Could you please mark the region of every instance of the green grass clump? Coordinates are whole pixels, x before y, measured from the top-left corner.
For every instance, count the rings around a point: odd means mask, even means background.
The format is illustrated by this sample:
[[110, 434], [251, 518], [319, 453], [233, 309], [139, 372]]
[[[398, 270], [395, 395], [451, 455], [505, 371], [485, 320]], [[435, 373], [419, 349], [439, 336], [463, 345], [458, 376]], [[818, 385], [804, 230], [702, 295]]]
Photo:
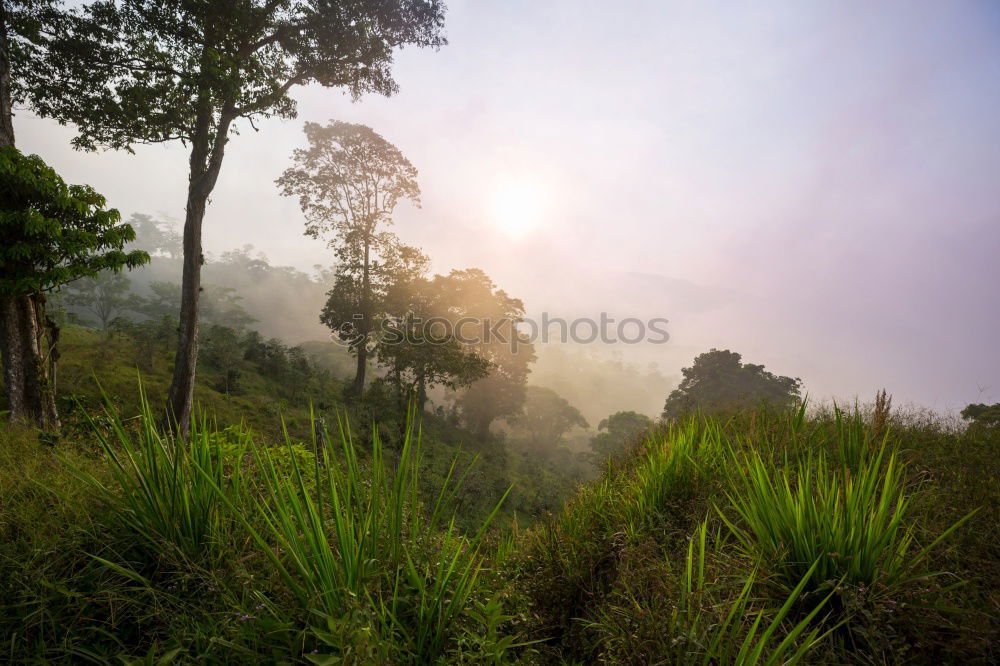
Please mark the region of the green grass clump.
[[[752, 571], [734, 597], [723, 602], [720, 608], [711, 608], [706, 602], [714, 592], [706, 576], [708, 523], [704, 521], [690, 542], [679, 588], [679, 602], [672, 618], [673, 630], [686, 638], [685, 649], [675, 654], [674, 663], [708, 665], [719, 663], [754, 665], [759, 664], [798, 664], [820, 641], [820, 629], [810, 627], [813, 621], [825, 608], [829, 595], [817, 603], [810, 612], [796, 622], [783, 625], [816, 573], [817, 563], [808, 568], [802, 578], [786, 597], [780, 608], [773, 612], [764, 609], [754, 610], [753, 590], [758, 572]], [[752, 618], [752, 623], [746, 631], [741, 631], [741, 622]], [[713, 542], [717, 547], [722, 541], [718, 534]], [[779, 642], [771, 639], [779, 634], [783, 637]], [[714, 621], [721, 616], [722, 622]]]
[[240, 434], [224, 456], [221, 438], [203, 422], [193, 424], [188, 439], [181, 441], [160, 432], [148, 403], [142, 395], [137, 428], [129, 429], [108, 402], [104, 411], [110, 435], [93, 423], [93, 433], [107, 459], [110, 483], [68, 461], [69, 468], [74, 475], [92, 489], [99, 505], [146, 544], [151, 551], [200, 561], [210, 550], [219, 548], [229, 525], [228, 515], [221, 510], [223, 501], [234, 505], [241, 501], [243, 483], [240, 461], [245, 440]]
[[808, 570], [815, 567], [814, 586], [839, 580], [864, 588], [876, 589], [883, 595], [893, 595], [915, 575], [928, 553], [966, 520], [968, 516], [952, 525], [922, 549], [914, 549], [914, 528], [908, 519], [910, 500], [906, 493], [906, 477], [895, 453], [886, 454], [884, 446], [863, 463], [855, 459], [856, 472], [829, 464], [825, 454], [820, 453], [791, 469], [771, 469], [756, 451], [730, 459], [731, 469], [743, 471], [743, 481], [736, 481], [726, 495], [739, 520], [731, 520], [720, 512], [747, 555], [761, 560], [791, 588]]
[[[344, 632], [375, 633], [377, 652], [366, 656], [427, 663], [442, 657], [458, 620], [469, 611], [483, 563], [482, 538], [499, 505], [471, 537], [457, 533], [453, 517], [445, 516], [462, 479], [454, 480], [451, 472], [438, 495], [426, 509], [419, 494], [419, 435], [412, 412], [399, 456], [393, 467], [385, 457], [378, 430], [374, 428], [370, 459], [361, 461], [346, 423], [340, 422], [339, 437], [325, 436], [313, 442], [317, 455], [311, 468], [305, 469], [292, 457], [293, 474], [281, 474], [270, 450], [251, 446], [254, 462], [263, 480], [263, 495], [253, 499], [254, 514], [246, 515], [227, 492], [212, 479], [222, 501], [237, 515], [312, 623], [320, 627], [313, 632], [336, 651], [329, 659], [351, 657], [357, 643], [354, 636], [347, 651], [343, 650]], [[396, 644], [398, 652], [381, 648]]]

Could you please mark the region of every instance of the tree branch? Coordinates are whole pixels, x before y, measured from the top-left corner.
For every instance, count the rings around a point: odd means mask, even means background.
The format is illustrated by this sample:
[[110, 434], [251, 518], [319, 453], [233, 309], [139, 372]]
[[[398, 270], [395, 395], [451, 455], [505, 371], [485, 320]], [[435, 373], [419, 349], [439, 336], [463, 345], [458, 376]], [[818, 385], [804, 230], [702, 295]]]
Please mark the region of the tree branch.
[[243, 117], [249, 114], [259, 112], [264, 109], [280, 100], [293, 86], [303, 83], [308, 78], [309, 70], [303, 70], [291, 77], [278, 88], [271, 93], [259, 99], [255, 102], [242, 107], [234, 108], [235, 117]]

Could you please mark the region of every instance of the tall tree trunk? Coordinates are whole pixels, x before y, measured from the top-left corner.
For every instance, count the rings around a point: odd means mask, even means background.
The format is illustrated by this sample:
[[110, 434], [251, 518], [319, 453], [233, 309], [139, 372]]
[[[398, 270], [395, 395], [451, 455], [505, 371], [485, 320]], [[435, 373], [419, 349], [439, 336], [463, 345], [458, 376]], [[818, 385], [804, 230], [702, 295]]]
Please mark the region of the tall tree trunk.
[[209, 94], [205, 93], [199, 99], [195, 137], [192, 142], [188, 194], [183, 237], [183, 260], [180, 319], [172, 380], [168, 395], [168, 407], [167, 423], [182, 439], [188, 436], [193, 408], [193, 401], [199, 344], [199, 310], [201, 287], [201, 268], [204, 261], [202, 246], [202, 225], [209, 197], [215, 186], [222, 163], [229, 127], [234, 117], [235, 102], [229, 101], [224, 103], [212, 136], [214, 114]]
[[193, 177], [189, 189], [183, 237], [183, 257], [181, 307], [179, 315], [178, 343], [175, 355], [172, 382], [168, 393], [169, 425], [175, 428], [182, 439], [187, 437], [191, 420], [199, 343], [199, 312], [201, 285], [201, 267], [203, 262], [202, 243], [202, 225], [207, 202], [207, 194], [202, 194], [196, 186], [196, 182]]
[[367, 363], [367, 334], [364, 339], [358, 344], [356, 351], [357, 358], [356, 375], [352, 387], [352, 394], [358, 397], [363, 395]]
[[370, 333], [371, 304], [370, 265], [370, 239], [366, 236], [364, 244], [364, 254], [362, 284], [361, 309], [362, 318], [360, 322], [362, 327], [363, 337], [356, 348], [357, 358], [356, 374], [352, 389], [354, 395], [359, 398], [363, 396], [368, 354], [367, 345]]
[[35, 293], [28, 298], [31, 318], [30, 327], [35, 339], [33, 347], [35, 372], [32, 378], [32, 403], [37, 412], [36, 423], [43, 428], [60, 426], [55, 403], [55, 389], [56, 367], [59, 354], [58, 350], [59, 328], [46, 312], [46, 298], [44, 293]]
[[6, 0], [0, 0], [0, 147], [13, 146], [15, 142], [12, 117], [11, 76], [8, 45]]
[[[28, 294], [0, 298], [0, 359], [2, 359], [4, 384], [11, 419], [29, 421], [40, 427], [58, 426], [53, 389], [47, 380], [46, 361], [55, 359], [55, 350], [45, 343], [47, 330], [44, 309], [44, 296], [40, 294]], [[11, 73], [8, 48], [7, 11], [4, 0], [0, 0], [0, 148], [16, 145], [12, 119]], [[42, 350], [49, 346], [48, 358], [42, 357]]]
[[3, 376], [8, 409], [12, 420], [27, 418], [28, 414], [28, 398], [26, 388], [26, 378], [30, 368], [31, 358], [30, 336], [25, 336], [25, 327], [22, 322], [24, 309], [23, 297], [7, 297], [0, 302], [0, 349], [2, 352]]
[[44, 299], [38, 295], [21, 295], [2, 299], [0, 306], [0, 351], [2, 355], [4, 382], [11, 419], [29, 422], [43, 428], [59, 426], [55, 403], [54, 388], [49, 380], [48, 364], [56, 353], [50, 341], [44, 311]]

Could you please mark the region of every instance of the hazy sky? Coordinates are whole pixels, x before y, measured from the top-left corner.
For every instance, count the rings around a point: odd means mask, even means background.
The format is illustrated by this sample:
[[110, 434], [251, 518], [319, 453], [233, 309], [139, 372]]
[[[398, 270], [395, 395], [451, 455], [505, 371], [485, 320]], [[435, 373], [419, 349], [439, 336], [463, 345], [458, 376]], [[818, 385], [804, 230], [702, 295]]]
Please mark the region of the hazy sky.
[[[622, 351], [672, 372], [711, 346], [730, 348], [780, 373], [800, 376], [814, 396], [867, 397], [883, 385], [898, 398], [945, 410], [1000, 397], [1000, 2], [951, 0], [772, 2], [530, 0], [452, 0], [447, 20], [448, 46], [438, 51], [401, 52], [395, 70], [401, 93], [354, 103], [335, 90], [298, 89], [299, 120], [264, 123], [233, 138], [205, 223], [206, 249], [216, 253], [251, 242], [274, 262], [308, 268], [332, 260], [323, 243], [305, 238], [296, 202], [279, 197], [273, 183], [302, 139], [301, 122], [335, 119], [366, 123], [400, 147], [421, 172], [423, 209], [399, 209], [396, 231], [431, 255], [436, 271], [479, 265], [534, 312], [565, 316], [669, 317], [670, 344]], [[72, 131], [21, 112], [15, 122], [19, 147], [42, 155], [70, 181], [91, 183], [122, 211], [183, 216], [187, 153], [181, 146], [140, 148], [135, 156], [119, 153], [81, 154], [68, 148]], [[528, 224], [512, 219], [522, 209]]]

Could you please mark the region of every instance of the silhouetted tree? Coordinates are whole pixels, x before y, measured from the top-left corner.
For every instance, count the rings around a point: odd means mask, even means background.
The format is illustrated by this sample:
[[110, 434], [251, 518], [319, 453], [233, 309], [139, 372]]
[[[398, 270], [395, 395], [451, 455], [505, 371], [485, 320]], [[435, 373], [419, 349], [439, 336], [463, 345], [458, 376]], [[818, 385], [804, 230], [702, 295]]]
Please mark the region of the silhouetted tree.
[[155, 256], [161, 256], [173, 259], [180, 258], [182, 254], [182, 236], [168, 223], [160, 220], [156, 220], [150, 215], [135, 212], [128, 220], [135, 230], [136, 234], [135, 244]]
[[222, 378], [217, 388], [228, 396], [236, 390], [241, 373], [241, 367], [246, 353], [238, 332], [232, 328], [220, 325], [212, 325], [207, 331], [205, 338], [205, 351], [206, 361], [220, 371]]
[[352, 392], [359, 397], [363, 393], [369, 354], [383, 308], [382, 297], [398, 262], [399, 240], [386, 228], [392, 224], [392, 214], [399, 201], [408, 200], [419, 206], [419, 188], [416, 181], [417, 171], [396, 147], [366, 126], [335, 121], [326, 126], [306, 122], [305, 131], [310, 147], [294, 151], [294, 166], [286, 170], [277, 182], [284, 196], [296, 196], [306, 217], [306, 233], [312, 237], [327, 237], [339, 260], [335, 283], [320, 319], [346, 342], [358, 360]]
[[175, 314], [166, 314], [161, 316], [140, 321], [135, 321], [124, 318], [117, 318], [112, 325], [112, 329], [126, 336], [132, 341], [134, 349], [134, 359], [137, 367], [147, 372], [155, 370], [157, 358], [171, 351], [172, 345], [176, 343], [177, 320]]
[[[241, 331], [257, 321], [240, 304], [241, 298], [235, 289], [213, 285], [204, 285], [201, 297], [201, 309], [200, 320], [206, 325], [217, 325], [226, 326]], [[134, 309], [151, 318], [159, 318], [165, 316], [175, 316], [182, 300], [182, 288], [178, 283], [157, 281], [150, 283], [149, 288], [152, 293], [149, 297], [137, 302]]]
[[678, 387], [668, 396], [663, 413], [663, 418], [675, 418], [693, 411], [725, 411], [757, 406], [763, 402], [777, 407], [796, 402], [800, 397], [801, 379], [777, 375], [765, 370], [763, 365], [745, 364], [741, 362], [741, 355], [732, 351], [713, 349], [698, 356], [691, 367], [682, 369], [683, 379]]
[[989, 428], [1000, 426], [1000, 403], [989, 405], [979, 403], [977, 404], [970, 404], [963, 409], [960, 414], [963, 419], [969, 421], [972, 425]]
[[454, 390], [465, 386], [489, 374], [489, 363], [473, 346], [459, 342], [447, 316], [453, 305], [447, 298], [452, 292], [444, 288], [446, 280], [429, 280], [424, 277], [422, 268], [427, 262], [407, 262], [414, 270], [398, 270], [386, 291], [387, 315], [382, 322], [377, 350], [379, 362], [387, 368], [389, 380], [395, 385], [401, 402], [408, 393], [414, 396], [421, 411], [425, 408], [428, 390], [436, 385]]
[[39, 115], [73, 123], [79, 131], [73, 145], [86, 150], [102, 146], [128, 150], [135, 145], [180, 140], [190, 147], [189, 174], [183, 240], [183, 268], [179, 339], [168, 401], [174, 422], [185, 435], [190, 421], [198, 348], [198, 322], [202, 256], [202, 223], [209, 197], [217, 182], [231, 130], [237, 120], [295, 116], [295, 104], [289, 96], [291, 87], [309, 83], [345, 88], [355, 96], [370, 92], [388, 95], [397, 89], [390, 72], [394, 49], [403, 45], [434, 46], [442, 44], [443, 5], [438, 0], [346, 1], [302, 0], [127, 0], [101, 0], [76, 7], [44, 27], [30, 67], [18, 72], [24, 82], [19, 89]]
[[588, 428], [588, 423], [581, 413], [566, 400], [550, 389], [536, 386], [526, 386], [523, 412], [513, 420], [515, 428], [526, 443], [537, 450], [556, 448], [565, 434], [575, 427]]
[[77, 308], [86, 312], [93, 316], [102, 330], [108, 330], [112, 322], [118, 317], [130, 311], [140, 311], [144, 306], [144, 300], [132, 292], [130, 282], [123, 274], [107, 271], [103, 271], [94, 277], [82, 279], [68, 285], [63, 291], [65, 305]]
[[435, 276], [442, 301], [449, 304], [448, 316], [456, 330], [456, 334], [460, 341], [471, 346], [489, 365], [489, 375], [471, 384], [457, 400], [464, 420], [480, 437], [487, 438], [491, 425], [496, 419], [513, 417], [520, 413], [525, 400], [525, 388], [530, 365], [536, 358], [533, 346], [516, 327], [524, 318], [524, 306], [521, 300], [511, 297], [501, 289], [480, 269], [453, 270], [446, 276]]
[[603, 459], [620, 455], [625, 449], [627, 445], [649, 429], [652, 424], [652, 419], [634, 411], [620, 411], [602, 420], [598, 427], [599, 433], [591, 439], [590, 445], [596, 455]]

